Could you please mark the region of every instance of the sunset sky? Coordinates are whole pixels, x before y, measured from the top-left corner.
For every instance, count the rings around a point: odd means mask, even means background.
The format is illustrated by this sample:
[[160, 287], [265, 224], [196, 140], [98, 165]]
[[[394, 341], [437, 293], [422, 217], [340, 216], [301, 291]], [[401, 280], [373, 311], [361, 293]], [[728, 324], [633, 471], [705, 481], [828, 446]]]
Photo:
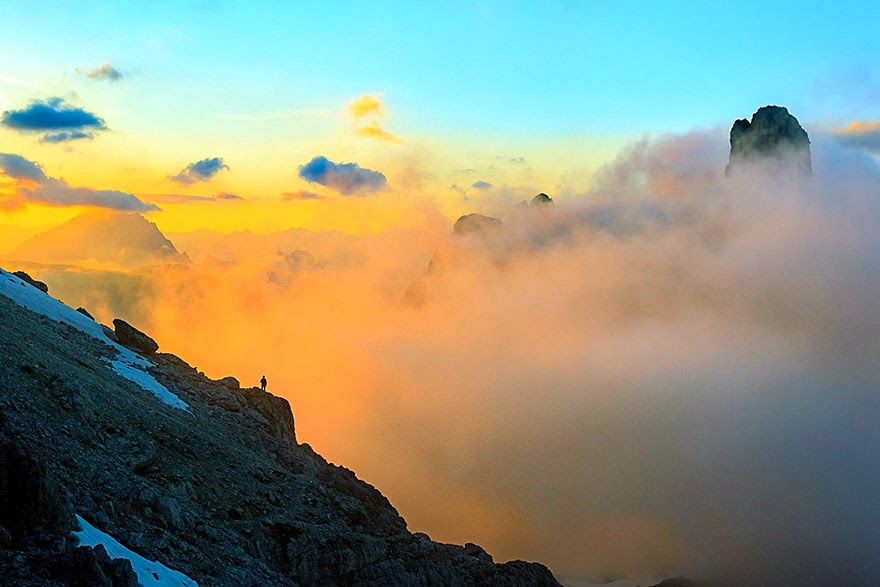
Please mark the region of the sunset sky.
[[[51, 294], [107, 323], [117, 316], [132, 322], [213, 378], [232, 375], [251, 386], [266, 372], [270, 391], [291, 400], [299, 439], [381, 489], [415, 530], [449, 542], [477, 541], [499, 559], [541, 560], [572, 586], [607, 576], [645, 583], [667, 572], [739, 580], [738, 585], [841, 584], [841, 568], [870, 585], [880, 581], [878, 414], [880, 374], [880, 2], [703, 2], [57, 2], [0, 0], [0, 260], [6, 270], [24, 269], [49, 284]], [[791, 177], [760, 165], [726, 177], [730, 126], [768, 103], [786, 106], [810, 134], [813, 176]], [[503, 219], [503, 228], [466, 237], [451, 234], [456, 218], [472, 211]], [[170, 238], [180, 255], [156, 255], [166, 241], [140, 217], [109, 212], [138, 211]], [[554, 206], [522, 206], [541, 191], [553, 196]], [[79, 215], [76, 222], [29, 240]]]
[[[2, 152], [23, 156], [70, 186], [130, 193], [163, 209], [150, 215], [163, 229], [180, 231], [198, 228], [275, 230], [297, 225], [369, 233], [416, 221], [427, 199], [449, 218], [480, 206], [489, 191], [528, 195], [542, 190], [560, 198], [588, 191], [596, 169], [638, 136], [726, 126], [766, 103], [784, 104], [811, 128], [834, 129], [853, 122], [880, 119], [880, 76], [875, 69], [880, 48], [875, 26], [880, 10], [869, 2], [839, 4], [742, 2], [721, 6], [696, 3], [545, 2], [361, 3], [204, 2], [106, 3], [19, 1], [3, 1], [0, 33], [0, 112], [27, 114], [34, 104], [52, 104], [53, 111], [84, 114], [88, 120], [62, 121], [48, 129], [7, 119], [0, 126]], [[299, 169], [317, 156], [384, 174], [386, 182], [343, 193], [328, 180], [318, 184], [300, 176]], [[7, 180], [0, 222], [43, 225], [69, 218], [76, 211], [29, 204], [19, 209]], [[155, 195], [198, 196], [236, 195], [248, 199], [184, 203]], [[180, 176], [188, 166], [205, 160], [218, 162], [202, 176]]]

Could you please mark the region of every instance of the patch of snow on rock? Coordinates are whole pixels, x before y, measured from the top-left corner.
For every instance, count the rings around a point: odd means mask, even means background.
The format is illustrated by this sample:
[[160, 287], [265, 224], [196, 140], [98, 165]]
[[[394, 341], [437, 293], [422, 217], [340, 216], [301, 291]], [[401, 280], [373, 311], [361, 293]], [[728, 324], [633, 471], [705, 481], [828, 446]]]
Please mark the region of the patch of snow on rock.
[[111, 559], [123, 558], [130, 561], [134, 570], [137, 575], [139, 584], [144, 587], [199, 587], [196, 582], [180, 572], [170, 569], [158, 562], [147, 559], [128, 549], [112, 537], [96, 528], [78, 515], [76, 517], [82, 530], [72, 532], [79, 541], [80, 545], [92, 547], [103, 545]]

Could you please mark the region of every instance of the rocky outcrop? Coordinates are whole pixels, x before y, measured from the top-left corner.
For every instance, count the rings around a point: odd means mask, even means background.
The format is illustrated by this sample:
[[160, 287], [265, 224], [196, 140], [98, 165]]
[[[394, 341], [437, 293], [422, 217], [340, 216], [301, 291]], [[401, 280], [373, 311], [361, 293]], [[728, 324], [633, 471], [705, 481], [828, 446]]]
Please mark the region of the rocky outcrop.
[[542, 192], [538, 194], [532, 199], [530, 203], [530, 207], [542, 206], [554, 203], [551, 197], [546, 194]]
[[246, 404], [264, 417], [273, 436], [280, 440], [296, 444], [296, 440], [293, 417], [289, 402], [285, 399], [271, 394], [254, 387], [254, 388], [245, 389], [241, 392]]
[[502, 221], [496, 218], [490, 217], [475, 213], [464, 215], [458, 218], [453, 227], [453, 234], [459, 236], [472, 235], [474, 234], [483, 236], [491, 234], [502, 228]]
[[36, 288], [45, 293], [48, 293], [48, 287], [46, 283], [34, 279], [27, 273], [23, 271], [14, 271], [13, 274], [32, 286]]
[[785, 107], [775, 106], [764, 106], [754, 113], [751, 120], [739, 119], [734, 122], [730, 132], [730, 149], [729, 162], [725, 171], [729, 175], [739, 166], [745, 163], [759, 161], [772, 161], [780, 167], [792, 169], [798, 173], [808, 175], [812, 173], [809, 136], [798, 121]]
[[94, 321], [94, 317], [84, 308], [82, 307], [78, 307], [77, 306], [76, 311], [82, 314], [90, 319]]
[[113, 320], [115, 338], [119, 343], [143, 354], [151, 354], [156, 352], [160, 346], [150, 337], [146, 334], [132, 326], [123, 320], [117, 318]]

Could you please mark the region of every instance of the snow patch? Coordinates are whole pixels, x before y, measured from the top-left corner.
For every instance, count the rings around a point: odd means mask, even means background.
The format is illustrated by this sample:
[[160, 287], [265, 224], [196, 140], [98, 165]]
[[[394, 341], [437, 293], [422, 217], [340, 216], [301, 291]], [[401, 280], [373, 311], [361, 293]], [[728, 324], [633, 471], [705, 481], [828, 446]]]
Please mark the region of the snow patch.
[[161, 401], [173, 407], [184, 410], [189, 411], [189, 406], [176, 395], [169, 390], [148, 373], [137, 367], [120, 360], [110, 362], [115, 371], [120, 375], [132, 381], [153, 394]]
[[109, 339], [100, 324], [25, 282], [16, 276], [0, 268], [0, 294], [12, 299], [15, 303], [34, 312], [45, 316], [57, 322], [67, 324], [114, 348], [118, 354], [117, 361], [109, 361], [116, 373], [135, 383], [164, 403], [175, 408], [189, 411], [189, 405], [160, 383], [144, 369], [151, 365], [147, 360], [130, 350]]
[[72, 532], [79, 541], [80, 545], [91, 547], [103, 545], [111, 559], [123, 558], [130, 561], [134, 570], [137, 575], [139, 584], [144, 587], [199, 587], [196, 582], [180, 572], [170, 569], [158, 562], [147, 559], [128, 549], [112, 537], [91, 525], [80, 516], [76, 515], [81, 530]]

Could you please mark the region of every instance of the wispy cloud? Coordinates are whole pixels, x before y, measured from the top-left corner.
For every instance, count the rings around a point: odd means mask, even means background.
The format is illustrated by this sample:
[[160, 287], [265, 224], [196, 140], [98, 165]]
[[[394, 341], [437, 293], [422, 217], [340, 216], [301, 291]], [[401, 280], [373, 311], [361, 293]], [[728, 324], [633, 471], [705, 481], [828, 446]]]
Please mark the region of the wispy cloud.
[[385, 130], [378, 119], [385, 116], [386, 110], [378, 95], [372, 94], [365, 94], [347, 103], [347, 107], [352, 123], [352, 128], [355, 134], [368, 138], [393, 142], [402, 142], [400, 138]]
[[122, 80], [125, 76], [121, 71], [107, 62], [106, 62], [101, 65], [85, 71], [83, 68], [76, 68], [76, 72], [81, 74], [93, 80], [100, 81], [107, 81], [116, 82]]
[[859, 121], [857, 120], [845, 127], [836, 131], [836, 135], [838, 139], [843, 145], [851, 147], [862, 148], [875, 153], [880, 153], [880, 121]]
[[482, 190], [487, 190], [492, 188], [493, 186], [491, 183], [483, 180], [475, 181], [471, 186], [472, 188]]
[[40, 89], [39, 87], [25, 80], [21, 80], [21, 79], [3, 75], [0, 75], [0, 81], [16, 85], [33, 89]]
[[212, 203], [224, 201], [243, 201], [247, 199], [242, 196], [228, 193], [220, 193], [212, 196], [206, 196], [183, 194], [152, 194], [145, 197], [150, 200], [156, 202], [177, 204], [184, 203]]
[[113, 190], [95, 190], [90, 188], [69, 186], [65, 181], [47, 176], [39, 164], [16, 154], [0, 153], [0, 173], [14, 180], [17, 195], [19, 199], [56, 206], [91, 206], [118, 210], [143, 212], [158, 210], [156, 205], [142, 201], [132, 194]]
[[177, 174], [173, 176], [168, 176], [170, 180], [183, 184], [188, 185], [199, 182], [206, 182], [211, 180], [217, 173], [223, 169], [229, 169], [222, 158], [216, 157], [203, 159], [188, 165]]
[[324, 198], [319, 194], [305, 190], [301, 190], [294, 192], [285, 192], [281, 194], [281, 200], [284, 201], [313, 200], [319, 200]]
[[234, 113], [220, 113], [213, 115], [219, 119], [228, 121], [247, 122], [265, 122], [286, 119], [317, 117], [329, 115], [331, 111], [324, 109], [278, 109], [280, 110]]
[[53, 97], [42, 101], [35, 101], [23, 109], [5, 111], [0, 118], [0, 124], [16, 131], [28, 133], [45, 133], [41, 140], [45, 142], [60, 142], [94, 137], [94, 132], [107, 129], [105, 121], [96, 115], [82, 108], [66, 105], [63, 99], [59, 97]]
[[299, 168], [299, 176], [307, 181], [329, 187], [344, 195], [362, 195], [379, 191], [386, 187], [386, 177], [382, 173], [361, 167], [355, 163], [335, 163], [322, 156], [316, 156], [308, 163]]

